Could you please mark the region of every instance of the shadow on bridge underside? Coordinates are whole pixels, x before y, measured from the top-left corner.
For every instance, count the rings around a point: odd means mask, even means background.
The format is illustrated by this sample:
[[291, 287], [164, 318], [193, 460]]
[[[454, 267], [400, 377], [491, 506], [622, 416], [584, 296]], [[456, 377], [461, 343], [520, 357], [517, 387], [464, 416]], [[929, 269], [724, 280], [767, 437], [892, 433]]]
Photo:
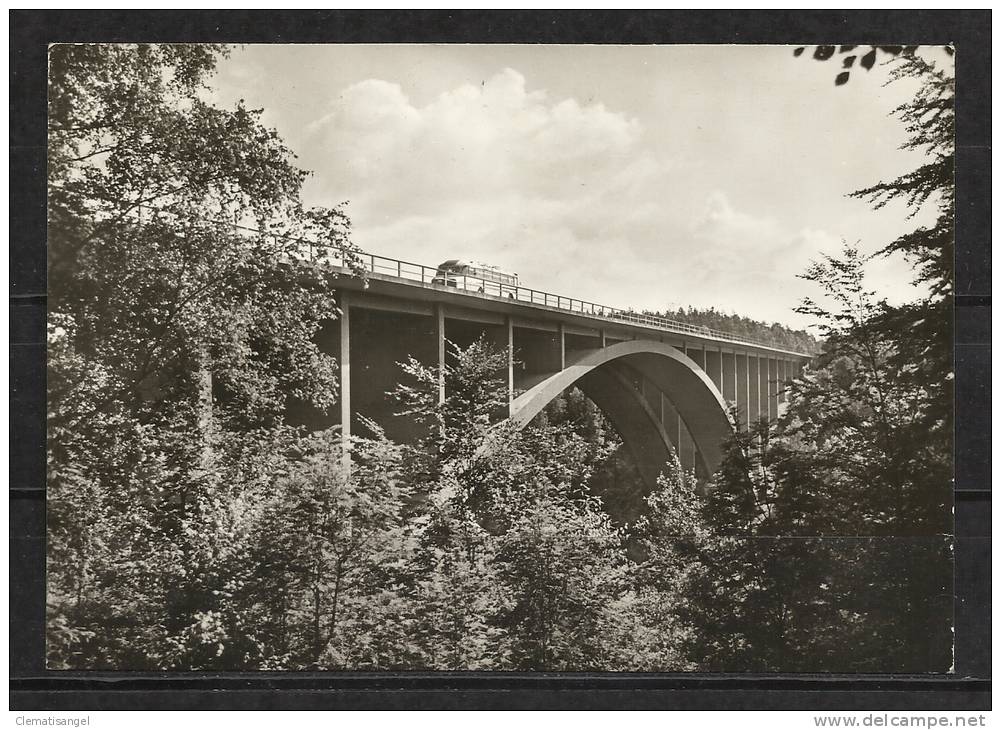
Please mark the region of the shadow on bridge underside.
[[[520, 394], [512, 403], [510, 419], [519, 427], [526, 425], [564, 390], [576, 385], [606, 414], [630, 451], [645, 482], [651, 488], [674, 450], [687, 468], [694, 467], [700, 477], [708, 476], [717, 468], [722, 458], [721, 443], [732, 431], [723, 396], [698, 364], [674, 347], [655, 341], [633, 340], [582, 353], [562, 370], [547, 377]], [[694, 459], [685, 459], [684, 443], [689, 437], [694, 446]], [[674, 424], [668, 412], [680, 419]]]

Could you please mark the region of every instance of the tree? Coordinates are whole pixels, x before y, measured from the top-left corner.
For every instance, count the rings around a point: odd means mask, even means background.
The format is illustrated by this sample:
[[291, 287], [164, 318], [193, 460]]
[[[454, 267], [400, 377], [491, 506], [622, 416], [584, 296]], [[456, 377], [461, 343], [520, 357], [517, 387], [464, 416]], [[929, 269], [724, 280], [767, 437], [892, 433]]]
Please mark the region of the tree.
[[[912, 173], [853, 194], [879, 206], [902, 198], [914, 214], [926, 204], [937, 206], [937, 221], [884, 246], [876, 255], [904, 254], [915, 264], [916, 280], [928, 293], [913, 303], [893, 308], [865, 288], [864, 259], [853, 246], [813, 264], [803, 277], [819, 286], [826, 300], [806, 300], [799, 311], [816, 317], [824, 338], [824, 351], [787, 393], [788, 409], [774, 428], [734, 437], [701, 511], [709, 536], [697, 551], [697, 567], [684, 584], [685, 601], [679, 612], [689, 629], [688, 656], [719, 668], [768, 670], [945, 671], [951, 663], [951, 516], [952, 424], [951, 316], [953, 229], [952, 80], [921, 57], [901, 50], [891, 78], [919, 77], [924, 84], [915, 98], [897, 109], [912, 137], [906, 147], [928, 151], [930, 160]], [[833, 56], [832, 46], [820, 55]]]
[[512, 604], [498, 619], [509, 633], [509, 648], [513, 669], [529, 670], [574, 671], [607, 669], [610, 662], [610, 645], [605, 634], [608, 608], [613, 605], [624, 587], [626, 562], [620, 534], [612, 526], [610, 520], [592, 500], [573, 500], [550, 485], [538, 485], [536, 497], [515, 518], [500, 539], [499, 561], [501, 578], [511, 591]]
[[[428, 436], [409, 448], [408, 469], [418, 491], [428, 495], [423, 505], [426, 515], [414, 521], [417, 546], [403, 592], [414, 605], [413, 638], [427, 666], [446, 669], [467, 668], [578, 670], [607, 668], [616, 660], [609, 627], [616, 626], [616, 604], [628, 584], [627, 551], [623, 537], [590, 489], [595, 470], [611, 452], [604, 441], [594, 440], [603, 425], [585, 417], [578, 423], [554, 413], [556, 424], [544, 417], [520, 432], [505, 424], [495, 424], [499, 408], [507, 405], [507, 385], [497, 374], [507, 365], [507, 352], [482, 339], [464, 349], [451, 346], [452, 356], [441, 374], [446, 386], [444, 403], [438, 403], [439, 372], [412, 360], [402, 365], [414, 384], [400, 386], [395, 392], [409, 414], [425, 425]], [[570, 399], [579, 415], [594, 414], [576, 397]]]
[[337, 433], [320, 433], [315, 437], [304, 459], [276, 484], [264, 500], [253, 527], [254, 538], [246, 561], [252, 573], [245, 596], [233, 596], [235, 604], [255, 607], [254, 627], [267, 649], [263, 656], [272, 669], [345, 668], [364, 666], [373, 661], [370, 645], [360, 645], [358, 626], [365, 623], [383, 588], [379, 580], [386, 567], [403, 558], [408, 547], [404, 524], [410, 494], [400, 468], [400, 447], [388, 441], [376, 428], [376, 439], [353, 439], [351, 472], [346, 471], [340, 458], [343, 446]]
[[[401, 364], [402, 382], [391, 394], [400, 405], [399, 415], [413, 418], [425, 434], [406, 451], [412, 462], [411, 469], [430, 482], [440, 477], [445, 464], [476, 464], [475, 456], [490, 428], [507, 405], [507, 389], [505, 380], [501, 376], [508, 366], [508, 353], [492, 345], [484, 336], [465, 349], [446, 341], [449, 358], [442, 369], [425, 365], [413, 357]], [[440, 402], [440, 390], [443, 386], [446, 397]]]
[[533, 421], [532, 425], [540, 429], [556, 428], [564, 442], [568, 439], [577, 440], [580, 453], [573, 455], [567, 466], [580, 468], [577, 474], [567, 474], [576, 489], [587, 492], [600, 499], [602, 509], [609, 515], [616, 526], [624, 527], [638, 519], [644, 510], [647, 487], [634, 462], [634, 458], [609, 421], [593, 402], [578, 388], [572, 387], [553, 400]]
[[[794, 384], [783, 432], [815, 446], [809, 455], [817, 469], [825, 470], [829, 479], [842, 478], [866, 486], [871, 494], [850, 513], [838, 508], [849, 504], [831, 505], [831, 516], [851, 514], [861, 520], [871, 534], [903, 535], [947, 533], [951, 530], [951, 437], [942, 427], [951, 422], [943, 393], [949, 386], [929, 379], [936, 367], [927, 363], [943, 356], [929, 347], [922, 353], [900, 350], [900, 340], [909, 341], [914, 334], [887, 331], [887, 318], [901, 320], [904, 316], [864, 289], [862, 259], [855, 248], [846, 247], [842, 260], [829, 257], [811, 267], [805, 277], [821, 285], [838, 306], [833, 312], [808, 299], [799, 311], [817, 316], [827, 336], [826, 351], [817, 369]], [[832, 521], [832, 529], [854, 529], [849, 525]], [[926, 377], [914, 377], [915, 370]], [[846, 494], [849, 501], [858, 496]]]
[[275, 132], [260, 125], [258, 110], [217, 108], [203, 100], [203, 86], [224, 48], [205, 45], [54, 45], [50, 51], [49, 128], [49, 277], [48, 468], [50, 661], [54, 667], [157, 668], [169, 665], [194, 632], [218, 633], [217, 597], [239, 573], [246, 528], [260, 497], [295, 457], [302, 434], [285, 423], [284, 408], [290, 394], [322, 409], [332, 406], [337, 363], [318, 348], [312, 337], [323, 322], [337, 316], [331, 271], [302, 241], [308, 235], [316, 249], [343, 249], [351, 259], [347, 219], [341, 210], [303, 210], [298, 197], [304, 175]]
[[696, 556], [708, 538], [708, 532], [699, 512], [702, 499], [698, 494], [694, 473], [685, 471], [676, 459], [667, 465], [654, 490], [645, 497], [646, 510], [638, 520], [627, 528], [630, 552], [636, 562], [630, 566], [628, 587], [609, 612], [614, 619], [608, 622], [609, 644], [615, 648], [614, 666], [633, 671], [672, 671], [691, 670], [704, 666], [704, 656], [696, 663], [685, 657], [684, 648], [694, 641], [690, 622], [686, 621], [684, 612], [691, 599], [686, 590], [699, 566]]
[[[891, 57], [891, 59], [913, 57], [919, 47], [915, 45], [908, 46], [898, 45], [869, 45], [867, 51], [863, 52], [864, 47], [853, 45], [819, 45], [814, 47], [812, 57], [819, 61], [826, 61], [836, 56], [841, 57], [843, 71], [839, 72], [835, 79], [835, 84], [839, 86], [848, 82], [856, 60], [860, 61], [858, 67], [868, 71], [873, 68], [880, 54]], [[954, 49], [950, 44], [942, 47], [950, 57], [954, 54]], [[794, 56], [800, 56], [805, 51], [805, 47], [797, 47], [794, 51]]]

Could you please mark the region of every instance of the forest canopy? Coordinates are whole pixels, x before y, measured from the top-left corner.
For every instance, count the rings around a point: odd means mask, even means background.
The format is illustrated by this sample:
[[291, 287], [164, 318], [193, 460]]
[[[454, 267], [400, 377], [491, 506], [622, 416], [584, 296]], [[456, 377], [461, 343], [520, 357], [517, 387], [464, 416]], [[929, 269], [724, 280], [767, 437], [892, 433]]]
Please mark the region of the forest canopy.
[[788, 350], [811, 354], [819, 351], [820, 345], [817, 339], [805, 330], [799, 330], [777, 323], [768, 323], [734, 313], [725, 313], [714, 308], [702, 309], [689, 306], [665, 311], [645, 311], [644, 313], [728, 333], [757, 342]]

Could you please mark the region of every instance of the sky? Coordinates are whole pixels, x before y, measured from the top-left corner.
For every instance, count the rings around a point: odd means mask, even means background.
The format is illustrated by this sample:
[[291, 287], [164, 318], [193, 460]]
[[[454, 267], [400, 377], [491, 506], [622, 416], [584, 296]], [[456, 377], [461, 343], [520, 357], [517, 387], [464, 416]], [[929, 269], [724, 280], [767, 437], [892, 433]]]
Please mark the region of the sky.
[[[886, 85], [887, 68], [853, 72], [848, 85], [833, 86], [840, 62], [795, 58], [789, 46], [301, 45], [253, 45], [237, 48], [219, 65], [213, 86], [216, 103], [228, 106], [243, 98], [249, 107], [263, 109], [263, 123], [276, 129], [311, 175], [302, 191], [307, 205], [347, 205], [354, 242], [370, 253], [431, 265], [453, 258], [480, 260], [517, 273], [524, 286], [622, 308], [662, 310], [683, 306], [710, 307], [801, 328], [811, 321], [792, 311], [804, 296], [817, 296], [816, 286], [795, 277], [822, 253], [837, 254], [845, 240], [870, 253], [924, 221], [924, 214], [909, 220], [900, 204], [878, 210], [845, 194], [911, 170], [922, 162], [921, 154], [898, 149], [906, 139], [903, 124], [889, 113], [916, 91], [911, 80]], [[909, 265], [901, 260], [876, 260], [869, 266], [870, 288], [896, 303], [917, 297]]]

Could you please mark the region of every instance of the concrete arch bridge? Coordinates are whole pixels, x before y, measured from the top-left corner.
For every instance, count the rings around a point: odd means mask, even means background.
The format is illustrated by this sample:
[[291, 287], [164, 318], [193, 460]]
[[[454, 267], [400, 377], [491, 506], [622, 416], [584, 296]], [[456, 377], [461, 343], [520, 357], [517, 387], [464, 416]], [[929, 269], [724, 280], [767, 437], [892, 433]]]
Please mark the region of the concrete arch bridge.
[[[685, 467], [707, 477], [721, 462], [720, 443], [731, 427], [726, 410], [736, 404], [742, 421], [776, 417], [785, 402], [785, 384], [801, 371], [811, 354], [785, 350], [709, 329], [519, 287], [484, 286], [484, 282], [434, 283], [435, 268], [367, 255], [365, 282], [344, 269], [337, 286], [342, 317], [321, 332], [321, 347], [338, 358], [341, 370], [340, 411], [327, 418], [302, 411], [292, 416], [318, 428], [340, 423], [346, 433], [359, 430], [361, 415], [376, 420], [392, 439], [405, 440], [416, 435], [412, 422], [394, 415], [394, 405], [385, 393], [393, 389], [401, 372], [396, 364], [411, 355], [428, 365], [445, 364], [446, 339], [464, 347], [483, 335], [508, 351], [509, 418], [520, 427], [530, 422], [552, 399], [572, 386], [578, 387], [605, 413], [629, 449], [644, 480], [650, 486], [673, 452]], [[444, 398], [444, 384], [440, 384], [439, 397]]]

